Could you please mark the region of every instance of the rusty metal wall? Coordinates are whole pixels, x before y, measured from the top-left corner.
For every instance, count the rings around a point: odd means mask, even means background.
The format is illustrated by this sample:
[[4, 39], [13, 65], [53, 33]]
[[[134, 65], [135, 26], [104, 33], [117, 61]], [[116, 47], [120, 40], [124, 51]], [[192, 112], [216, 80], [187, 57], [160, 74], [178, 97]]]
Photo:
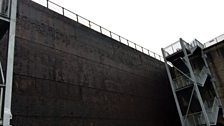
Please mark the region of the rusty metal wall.
[[206, 49], [205, 50], [205, 54], [206, 52], [208, 59], [207, 57], [209, 67], [211, 71], [212, 75], [214, 78], [218, 93], [222, 103], [223, 106], [224, 104], [224, 41], [221, 42], [210, 47]]
[[15, 126], [157, 126], [178, 125], [178, 117], [170, 87], [166, 74], [164, 63], [131, 48], [110, 38], [62, 16], [32, 2], [28, 0], [19, 0], [16, 36], [13, 89], [12, 104], [12, 112], [13, 116], [12, 123]]

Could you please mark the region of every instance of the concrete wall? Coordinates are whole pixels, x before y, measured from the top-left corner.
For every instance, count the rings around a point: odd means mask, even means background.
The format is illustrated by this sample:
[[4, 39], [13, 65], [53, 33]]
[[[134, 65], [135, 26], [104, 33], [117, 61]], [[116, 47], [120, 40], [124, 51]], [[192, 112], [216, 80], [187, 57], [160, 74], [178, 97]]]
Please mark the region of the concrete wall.
[[49, 10], [28, 0], [19, 0], [17, 20], [16, 40], [14, 70], [13, 90], [12, 101], [12, 109], [13, 117], [12, 124], [16, 126], [157, 126], [178, 125], [178, 117], [170, 87], [166, 74], [165, 68], [163, 63], [151, 57], [141, 53], [118, 42], [86, 27]]
[[213, 46], [206, 49], [205, 50], [206, 55], [207, 53], [208, 58], [207, 58], [208, 60], [208, 64], [211, 71], [212, 75], [214, 78], [218, 93], [222, 103], [223, 106], [224, 104], [224, 41], [221, 42]]

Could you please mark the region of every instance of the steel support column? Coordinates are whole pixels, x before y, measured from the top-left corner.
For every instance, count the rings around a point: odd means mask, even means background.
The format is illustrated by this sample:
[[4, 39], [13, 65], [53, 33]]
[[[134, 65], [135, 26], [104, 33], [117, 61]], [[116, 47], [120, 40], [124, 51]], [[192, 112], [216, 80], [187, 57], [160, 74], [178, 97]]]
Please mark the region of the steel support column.
[[179, 103], [176, 93], [175, 89], [171, 75], [168, 64], [167, 65], [167, 61], [165, 57], [165, 53], [163, 47], [162, 50], [161, 48], [164, 59], [166, 69], [167, 73], [170, 83], [172, 91], [176, 105], [179, 116], [182, 126], [184, 126], [184, 122], [183, 117]]
[[180, 43], [183, 51], [184, 53], [184, 58], [187, 64], [187, 66], [190, 72], [191, 77], [194, 82], [194, 85], [195, 89], [198, 99], [200, 105], [202, 110], [203, 116], [204, 114], [205, 121], [207, 126], [210, 126], [210, 124], [208, 116], [206, 112], [206, 111], [201, 95], [197, 85], [196, 79], [192, 68], [190, 62], [190, 60], [189, 60], [185, 45], [184, 44], [182, 39], [180, 39]]
[[7, 62], [6, 79], [5, 95], [4, 104], [3, 122], [3, 126], [10, 126], [10, 121], [12, 118], [11, 109], [11, 105], [12, 89], [13, 71], [14, 56], [15, 38], [16, 22], [17, 4], [17, 0], [13, 0], [11, 1], [10, 20], [9, 36], [8, 49]]

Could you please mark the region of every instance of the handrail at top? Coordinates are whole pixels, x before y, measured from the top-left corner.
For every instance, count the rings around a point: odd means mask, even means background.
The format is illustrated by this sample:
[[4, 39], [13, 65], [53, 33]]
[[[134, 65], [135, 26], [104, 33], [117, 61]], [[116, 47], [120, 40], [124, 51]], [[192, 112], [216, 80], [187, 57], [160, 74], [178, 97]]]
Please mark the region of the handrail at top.
[[11, 2], [12, 4], [11, 0], [0, 0], [0, 17], [8, 19], [10, 18], [10, 13], [11, 15], [10, 11], [11, 13]]
[[[92, 29], [111, 38], [120, 42], [132, 48], [145, 54], [153, 57], [161, 61], [163, 61], [163, 60], [162, 56], [139, 45], [119, 35], [99, 25], [98, 24], [91, 21], [86, 18], [83, 17], [75, 13], [70, 10], [69, 10], [58, 4], [53, 2], [50, 0], [44, 0], [48, 3], [47, 4], [45, 7], [54, 11], [61, 14], [61, 13], [56, 11], [56, 10], [50, 8], [50, 4], [52, 4], [62, 9], [62, 15], [71, 19]], [[76, 16], [76, 20], [75, 20], [70, 17], [65, 15], [65, 11]], [[88, 22], [88, 25], [85, 24], [80, 21], [79, 22], [79, 18], [83, 19]], [[99, 31], [95, 29], [94, 29], [90, 26], [94, 25], [98, 27], [99, 27]], [[103, 30], [109, 33], [109, 35], [107, 35], [107, 34], [103, 32]], [[117, 36], [118, 38], [118, 40], [113, 37]], [[130, 44], [133, 44], [134, 46], [133, 48]], [[31, 0], [35, 2], [36, 0]], [[124, 41], [121, 40], [123, 39]], [[39, 1], [41, 0], [38, 0]], [[139, 48], [141, 49], [138, 49]]]
[[[204, 44], [205, 49], [206, 48], [211, 46], [224, 40], [224, 34], [221, 35], [217, 36], [219, 37], [216, 37], [213, 39], [205, 43]], [[217, 39], [222, 39], [220, 40]]]

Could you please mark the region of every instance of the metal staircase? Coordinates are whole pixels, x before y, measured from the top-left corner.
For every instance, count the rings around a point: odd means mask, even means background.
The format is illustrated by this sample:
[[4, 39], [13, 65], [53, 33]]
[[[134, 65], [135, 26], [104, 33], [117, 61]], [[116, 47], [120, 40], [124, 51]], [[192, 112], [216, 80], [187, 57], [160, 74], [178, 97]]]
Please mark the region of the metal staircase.
[[[1, 58], [0, 65], [0, 114], [0, 125], [5, 126], [10, 126], [10, 121], [12, 117], [11, 110], [11, 104], [12, 88], [13, 72], [14, 52], [15, 38], [16, 22], [17, 4], [17, 0], [0, 0], [0, 45], [1, 47], [0, 54], [6, 54], [8, 55], [0, 55], [0, 60]], [[3, 48], [7, 49], [8, 50], [3, 50]], [[2, 62], [4, 62], [3, 65], [2, 67]], [[2, 43], [6, 43], [7, 44], [2, 44]], [[7, 51], [5, 52], [3, 53], [3, 51]], [[5, 39], [2, 38], [7, 38]]]
[[[210, 124], [211, 125], [216, 125], [217, 123], [218, 116], [219, 110], [219, 102], [217, 98], [215, 96], [213, 103], [211, 107], [208, 107], [206, 103], [206, 101], [204, 104], [206, 109], [206, 113], [207, 113]], [[183, 117], [186, 119], [185, 124], [187, 126], [191, 126], [206, 125], [206, 121], [204, 120], [203, 113], [201, 112], [195, 112], [197, 113], [190, 114], [186, 116]]]
[[209, 107], [207, 103], [203, 103], [205, 104], [206, 111], [208, 115], [209, 119], [209, 120], [211, 123], [211, 125], [216, 125], [219, 111], [219, 102], [217, 98], [215, 97], [213, 101], [213, 103], [211, 107]]
[[205, 65], [202, 70], [198, 73], [197, 72], [193, 73], [195, 74], [196, 81], [199, 86], [203, 87], [205, 83], [207, 78], [208, 78], [209, 72], [207, 67]]
[[204, 46], [196, 39], [190, 44], [181, 39], [176, 42], [165, 48], [162, 48], [162, 51], [166, 67], [167, 72], [176, 104], [178, 112], [182, 126], [201, 126], [205, 125], [208, 126], [212, 125], [216, 125], [219, 113], [220, 106], [221, 106], [214, 83], [211, 78], [211, 74], [206, 61], [206, 57], [203, 51]]

